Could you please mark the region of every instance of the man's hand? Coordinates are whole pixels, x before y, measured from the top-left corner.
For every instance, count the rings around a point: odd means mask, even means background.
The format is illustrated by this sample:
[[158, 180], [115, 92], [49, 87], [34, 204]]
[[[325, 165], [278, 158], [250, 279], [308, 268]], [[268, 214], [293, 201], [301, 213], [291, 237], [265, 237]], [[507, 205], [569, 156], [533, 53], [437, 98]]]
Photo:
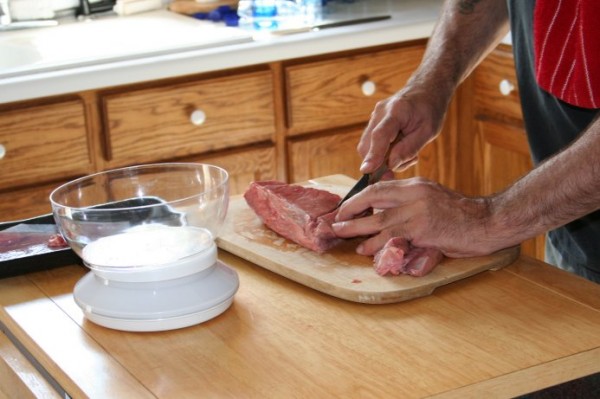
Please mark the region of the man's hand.
[[[464, 257], [488, 254], [500, 249], [517, 244], [513, 242], [509, 232], [499, 232], [492, 225], [489, 199], [482, 198], [468, 198], [431, 181], [421, 178], [414, 178], [406, 180], [383, 181], [370, 186], [344, 203], [339, 210], [333, 228], [337, 235], [344, 238], [362, 236], [369, 236], [356, 250], [363, 255], [372, 255], [381, 249], [391, 237], [402, 237], [410, 241], [414, 246], [428, 248], [437, 248], [450, 257]], [[372, 207], [375, 213], [364, 217], [359, 216]]]
[[405, 169], [416, 163], [418, 152], [439, 134], [449, 100], [449, 94], [447, 99], [433, 98], [436, 94], [423, 87], [417, 89], [408, 85], [395, 95], [377, 103], [370, 120], [358, 144], [358, 151], [363, 159], [361, 173], [371, 173], [386, 161], [385, 157], [389, 149], [388, 166], [389, 170], [400, 171]]
[[407, 168], [416, 162], [418, 152], [439, 133], [448, 106], [456, 88], [470, 73], [485, 55], [496, 46], [509, 30], [506, 0], [491, 0], [483, 2], [476, 0], [447, 0], [444, 4], [438, 21], [430, 38], [422, 61], [403, 89], [393, 96], [378, 103], [373, 112], [367, 127], [358, 145], [358, 151], [363, 160], [360, 170], [363, 174], [372, 172], [385, 162], [391, 144], [387, 165], [389, 169], [399, 171]]

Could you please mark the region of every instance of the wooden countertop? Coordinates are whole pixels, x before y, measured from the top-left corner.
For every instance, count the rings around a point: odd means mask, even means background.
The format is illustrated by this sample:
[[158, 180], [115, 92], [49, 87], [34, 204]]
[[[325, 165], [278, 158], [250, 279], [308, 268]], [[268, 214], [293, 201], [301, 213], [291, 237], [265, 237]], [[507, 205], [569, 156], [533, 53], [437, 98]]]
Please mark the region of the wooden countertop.
[[[12, 335], [71, 397], [123, 398], [150, 397], [242, 397], [246, 398], [291, 397], [391, 397], [406, 398], [429, 397], [511, 397], [600, 371], [600, 286], [523, 256], [503, 270], [486, 272], [435, 290], [431, 296], [391, 305], [367, 305], [343, 301], [304, 287], [220, 250], [220, 259], [239, 271], [240, 288], [230, 309], [218, 317], [203, 324], [175, 331], [155, 333], [130, 333], [110, 330], [85, 321], [71, 294], [74, 284], [87, 270], [78, 266], [70, 266], [0, 281], [0, 321], [8, 335]], [[19, 372], [0, 373], [0, 398], [3, 388], [19, 379]], [[14, 358], [8, 359], [4, 340], [0, 340], [1, 367], [15, 369]]]

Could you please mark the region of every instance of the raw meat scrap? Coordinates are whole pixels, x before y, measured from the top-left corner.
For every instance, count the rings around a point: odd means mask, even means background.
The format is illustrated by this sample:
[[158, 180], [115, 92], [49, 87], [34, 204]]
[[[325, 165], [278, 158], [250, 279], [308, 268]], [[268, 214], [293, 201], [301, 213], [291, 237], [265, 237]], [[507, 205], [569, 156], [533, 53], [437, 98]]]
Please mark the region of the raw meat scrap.
[[22, 257], [38, 255], [50, 252], [54, 250], [66, 247], [68, 245], [63, 241], [64, 245], [56, 239], [57, 234], [51, 233], [0, 231], [0, 261], [5, 261]]
[[51, 236], [50, 236], [48, 240], [47, 244], [49, 248], [64, 248], [68, 247], [68, 245], [66, 241], [62, 235], [60, 234], [55, 234]]
[[343, 240], [336, 236], [331, 227], [335, 218], [337, 205], [341, 199], [338, 195], [323, 190], [275, 181], [252, 182], [244, 196], [245, 200], [265, 225], [282, 236], [302, 246], [317, 252], [322, 253], [338, 244]]
[[439, 264], [443, 258], [442, 252], [434, 248], [421, 248], [412, 246], [406, 239], [400, 237], [396, 237], [389, 240], [383, 248], [375, 255], [374, 262], [374, 266], [377, 273], [383, 276], [387, 274], [397, 275], [401, 274], [408, 274], [414, 276], [423, 276], [427, 274]]

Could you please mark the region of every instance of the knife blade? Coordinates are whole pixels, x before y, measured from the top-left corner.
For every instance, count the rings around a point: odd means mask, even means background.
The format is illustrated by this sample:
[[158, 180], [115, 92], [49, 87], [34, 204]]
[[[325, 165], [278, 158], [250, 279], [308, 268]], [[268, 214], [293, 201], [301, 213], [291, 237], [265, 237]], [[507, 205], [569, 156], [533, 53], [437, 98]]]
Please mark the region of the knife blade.
[[382, 163], [374, 172], [363, 175], [350, 190], [346, 196], [341, 200], [336, 208], [338, 208], [345, 202], [359, 193], [370, 185], [370, 184], [377, 183], [385, 173], [389, 170], [388, 165], [389, 160], [392, 149], [398, 142], [404, 138], [404, 134], [399, 131], [393, 141], [389, 144], [388, 148]]
[[350, 190], [346, 195], [338, 204], [336, 208], [337, 209], [338, 208], [345, 202], [352, 197], [360, 192], [369, 185], [370, 175], [371, 174], [364, 174]]
[[350, 190], [347, 194], [337, 205], [336, 209], [340, 207], [343, 203], [366, 188], [369, 185], [380, 181], [385, 172], [389, 170], [388, 164], [390, 153], [392, 149], [404, 136], [400, 131], [389, 145], [383, 161], [381, 165], [373, 172], [369, 174], [364, 174], [358, 181]]
[[389, 19], [392, 17], [389, 15], [381, 15], [369, 17], [361, 18], [322, 23], [313, 25], [303, 26], [295, 28], [284, 29], [274, 30], [270, 32], [273, 35], [285, 35], [299, 33], [316, 31], [329, 28], [348, 26], [357, 24], [375, 22]]
[[388, 170], [387, 163], [387, 156], [385, 162], [375, 171], [369, 174], [364, 174], [350, 190], [344, 198], [337, 205], [336, 209], [338, 208], [346, 201], [363, 190], [368, 186], [380, 180], [383, 174]]

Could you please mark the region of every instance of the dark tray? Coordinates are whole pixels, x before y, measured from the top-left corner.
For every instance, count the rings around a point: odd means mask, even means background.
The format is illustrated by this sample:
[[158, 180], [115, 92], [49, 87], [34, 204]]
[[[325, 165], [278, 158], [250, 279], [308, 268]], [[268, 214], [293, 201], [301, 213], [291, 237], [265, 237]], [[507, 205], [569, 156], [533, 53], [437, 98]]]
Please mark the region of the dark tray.
[[[65, 248], [52, 249], [47, 252], [38, 254], [29, 254], [4, 260], [0, 258], [0, 278], [5, 278], [32, 272], [51, 269], [57, 267], [74, 264], [84, 265], [82, 260], [69, 246]], [[137, 213], [136, 217], [152, 217], [156, 219], [162, 219], [163, 223], [173, 225], [182, 225], [184, 216], [174, 211], [160, 198], [152, 196], [144, 196], [104, 204], [94, 207], [99, 209], [123, 208], [123, 212], [115, 212], [113, 222], [135, 223], [135, 219], [126, 209], [132, 207], [165, 204], [157, 207], [149, 207], [146, 215]], [[52, 213], [40, 216], [22, 220], [0, 223], [0, 231], [21, 224], [34, 224], [39, 225], [50, 224], [54, 226], [55, 222]], [[88, 215], [93, 223], [94, 215]], [[80, 216], [74, 214], [75, 219]]]
[[[5, 278], [24, 274], [37, 271], [46, 270], [62, 266], [73, 264], [78, 264], [82, 265], [81, 259], [74, 253], [70, 247], [53, 249], [48, 252], [30, 255], [25, 255], [8, 259], [0, 259], [0, 278]], [[52, 213], [36, 217], [22, 220], [0, 223], [0, 232], [14, 226], [21, 224], [32, 224], [41, 225], [48, 224], [55, 225]]]

